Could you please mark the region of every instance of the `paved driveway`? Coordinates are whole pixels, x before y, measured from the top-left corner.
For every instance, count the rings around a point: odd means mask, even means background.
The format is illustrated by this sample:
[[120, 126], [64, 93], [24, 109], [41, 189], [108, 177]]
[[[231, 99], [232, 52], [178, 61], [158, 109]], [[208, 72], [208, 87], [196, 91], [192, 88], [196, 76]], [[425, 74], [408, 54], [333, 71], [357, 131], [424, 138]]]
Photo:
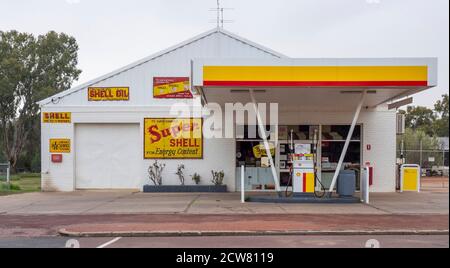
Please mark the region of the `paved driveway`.
[[119, 214], [146, 214], [150, 213], [165, 214], [381, 214], [449, 214], [449, 196], [447, 191], [427, 191], [420, 193], [381, 193], [371, 194], [371, 205], [357, 204], [274, 204], [252, 203], [241, 204], [239, 193], [213, 194], [148, 194], [125, 191], [79, 191], [71, 193], [33, 193], [0, 197], [0, 214], [7, 215], [53, 215], [57, 214], [72, 215]]

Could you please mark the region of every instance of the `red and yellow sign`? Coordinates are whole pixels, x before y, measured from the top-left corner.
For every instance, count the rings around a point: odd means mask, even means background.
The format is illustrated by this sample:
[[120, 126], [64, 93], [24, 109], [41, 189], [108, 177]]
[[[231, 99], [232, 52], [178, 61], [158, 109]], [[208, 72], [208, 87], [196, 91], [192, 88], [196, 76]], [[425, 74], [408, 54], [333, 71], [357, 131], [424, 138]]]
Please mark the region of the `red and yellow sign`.
[[144, 136], [144, 159], [203, 159], [203, 153], [202, 118], [172, 119], [162, 118], [164, 119], [145, 119], [144, 124], [145, 131]]
[[69, 112], [44, 112], [42, 116], [43, 119], [43, 123], [71, 123], [71, 113]]
[[71, 151], [71, 140], [69, 139], [50, 139], [49, 148], [50, 153], [70, 153]]
[[233, 87], [421, 87], [428, 86], [428, 66], [204, 66], [203, 73], [204, 86]]
[[129, 99], [129, 87], [91, 87], [89, 88], [88, 89], [88, 100], [91, 101], [128, 101]]
[[189, 77], [155, 77], [153, 83], [153, 90], [154, 98], [169, 98], [180, 99], [185, 98], [189, 99], [194, 98], [190, 90], [190, 81]]
[[[260, 144], [253, 147], [253, 149], [254, 157], [258, 159], [262, 158], [263, 157], [267, 157], [267, 151], [264, 145], [265, 144]], [[275, 156], [275, 148], [274, 144], [270, 143], [269, 144], [270, 152], [272, 156]]]

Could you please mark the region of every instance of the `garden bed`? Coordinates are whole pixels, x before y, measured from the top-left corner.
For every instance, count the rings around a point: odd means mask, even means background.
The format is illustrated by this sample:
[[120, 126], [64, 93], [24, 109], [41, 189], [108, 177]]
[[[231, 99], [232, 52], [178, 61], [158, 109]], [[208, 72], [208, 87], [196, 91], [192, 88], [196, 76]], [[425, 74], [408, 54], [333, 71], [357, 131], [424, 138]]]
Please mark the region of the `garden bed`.
[[183, 185], [176, 186], [164, 185], [160, 186], [150, 185], [145, 185], [143, 191], [145, 193], [191, 193], [195, 192], [206, 193], [223, 193], [227, 192], [227, 186], [225, 185], [187, 185], [181, 186]]

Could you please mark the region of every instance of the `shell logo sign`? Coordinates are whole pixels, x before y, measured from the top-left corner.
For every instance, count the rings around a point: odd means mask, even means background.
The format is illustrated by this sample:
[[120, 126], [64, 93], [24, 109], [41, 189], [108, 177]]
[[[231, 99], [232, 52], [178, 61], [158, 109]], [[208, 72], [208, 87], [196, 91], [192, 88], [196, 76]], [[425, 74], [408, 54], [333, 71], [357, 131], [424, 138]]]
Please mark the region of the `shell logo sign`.
[[149, 118], [144, 120], [144, 159], [203, 159], [203, 153], [202, 118], [197, 118], [180, 119], [166, 118], [156, 119], [154, 118]]
[[43, 123], [53, 123], [57, 124], [61, 123], [62, 124], [67, 123], [71, 123], [71, 113], [69, 112], [44, 112], [42, 116], [43, 120]]

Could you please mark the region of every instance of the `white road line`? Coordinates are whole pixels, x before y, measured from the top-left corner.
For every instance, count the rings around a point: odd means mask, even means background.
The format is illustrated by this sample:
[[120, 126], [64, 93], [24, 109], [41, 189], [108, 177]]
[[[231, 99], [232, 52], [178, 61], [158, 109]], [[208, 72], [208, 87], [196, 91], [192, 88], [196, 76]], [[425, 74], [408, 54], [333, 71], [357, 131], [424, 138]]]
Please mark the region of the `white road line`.
[[122, 237], [118, 237], [114, 239], [99, 246], [96, 248], [104, 248], [120, 240]]

